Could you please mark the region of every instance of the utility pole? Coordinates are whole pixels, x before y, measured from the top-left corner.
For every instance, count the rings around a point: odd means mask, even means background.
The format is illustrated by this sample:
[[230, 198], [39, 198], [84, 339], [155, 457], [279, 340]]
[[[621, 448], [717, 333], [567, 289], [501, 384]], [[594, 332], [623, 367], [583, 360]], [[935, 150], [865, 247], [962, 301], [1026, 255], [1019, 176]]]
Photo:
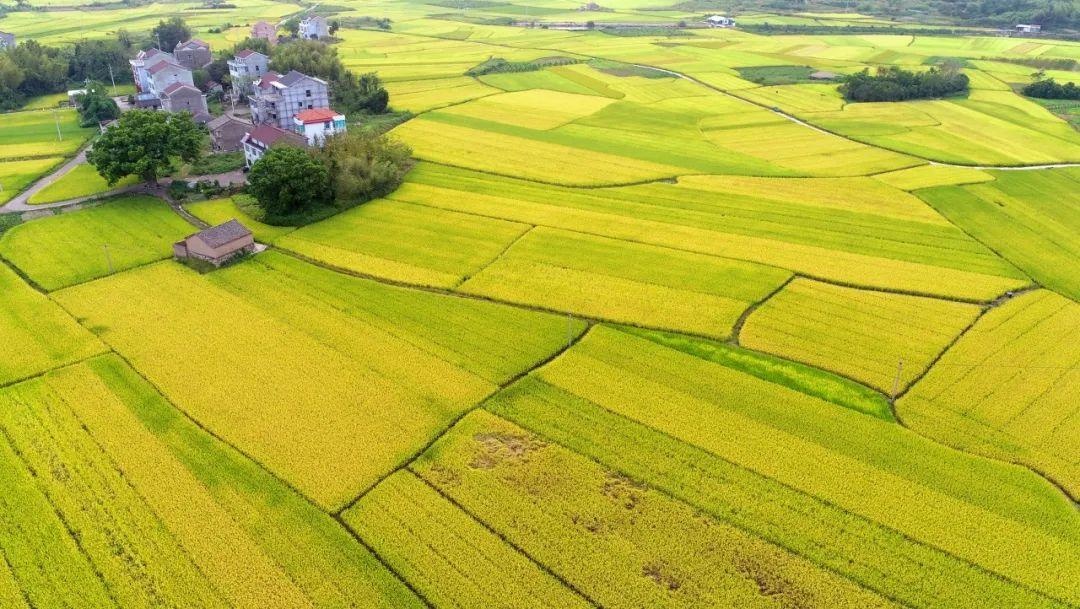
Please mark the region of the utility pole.
[[114, 75], [112, 65], [109, 63], [108, 67], [110, 79], [112, 86], [112, 95], [116, 97], [116, 87]]
[[103, 249], [107, 264], [109, 274], [111, 275], [114, 272], [110, 254], [109, 249], [107, 244], [103, 244]]
[[55, 124], [59, 141], [62, 141], [62, 134], [59, 122], [58, 114], [56, 110], [53, 110]]
[[898, 360], [898, 365], [896, 375], [894, 379], [893, 387], [891, 395], [894, 401], [899, 391], [899, 386], [900, 384], [903, 366], [903, 362], [902, 358]]

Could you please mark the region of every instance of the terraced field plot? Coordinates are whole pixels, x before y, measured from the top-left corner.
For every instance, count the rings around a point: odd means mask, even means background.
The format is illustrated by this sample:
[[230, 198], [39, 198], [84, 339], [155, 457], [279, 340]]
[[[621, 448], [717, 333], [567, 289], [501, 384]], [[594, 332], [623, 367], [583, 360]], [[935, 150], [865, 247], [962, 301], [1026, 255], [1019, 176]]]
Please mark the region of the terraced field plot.
[[534, 229], [515, 242], [503, 255], [459, 287], [463, 292], [611, 320], [726, 338], [738, 317], [753, 303], [764, 298], [790, 277], [790, 273], [779, 269], [674, 250], [591, 236], [542, 227]]
[[129, 196], [89, 209], [52, 216], [17, 226], [0, 236], [0, 254], [46, 290], [53, 290], [166, 258], [172, 255], [171, 244], [196, 230], [159, 199], [145, 196]]
[[47, 371], [51, 369], [101, 353], [105, 348], [92, 334], [82, 328], [61, 309], [28, 286], [6, 265], [0, 263], [0, 342], [11, 347], [0, 360], [0, 386]]
[[946, 444], [1006, 461], [1022, 463], [1040, 471], [1067, 489], [1072, 496], [1080, 495], [1080, 471], [1076, 439], [1080, 434], [1080, 413], [1076, 401], [1080, 385], [1080, 305], [1058, 295], [1041, 290], [1015, 298], [984, 316], [898, 404], [898, 411], [912, 427]]
[[421, 607], [421, 602], [338, 524], [250, 460], [210, 436], [172, 407], [118, 358], [110, 355], [52, 372], [45, 376], [0, 390], [1, 474], [9, 491], [0, 502], [0, 541], [12, 581], [33, 606], [70, 606], [71, 599], [97, 607], [183, 606], [188, 607]]
[[201, 220], [212, 226], [236, 219], [251, 231], [258, 242], [263, 243], [272, 243], [281, 237], [293, 231], [295, 227], [284, 227], [268, 225], [253, 219], [237, 206], [234, 200], [230, 198], [224, 198], [185, 204], [184, 208]]
[[[392, 195], [392, 199], [521, 223], [582, 232], [612, 238], [761, 263], [844, 283], [963, 298], [988, 300], [1029, 283], [1023, 274], [909, 195], [868, 179], [850, 182], [834, 180], [739, 180], [731, 178], [684, 178], [677, 184], [655, 184], [609, 189], [580, 189], [560, 188], [422, 163], [410, 173], [409, 181]], [[793, 188], [800, 190], [798, 202], [793, 202], [780, 192]]]
[[26, 159], [36, 159], [72, 154], [92, 135], [96, 133], [96, 129], [79, 127], [78, 116], [74, 110], [56, 110], [54, 111], [27, 111], [4, 114], [0, 126], [0, 161], [5, 162]]
[[1076, 300], [1080, 299], [1080, 266], [1076, 262], [1080, 254], [1080, 244], [1076, 237], [1080, 232], [1080, 172], [1070, 169], [1038, 172], [994, 172], [995, 182], [961, 187], [946, 187], [923, 190], [917, 194], [945, 216], [1046, 286]]
[[749, 316], [739, 336], [740, 345], [783, 356], [849, 376], [892, 395], [900, 391], [927, 369], [935, 357], [975, 320], [981, 309], [975, 305], [911, 296], [865, 291], [796, 279]]
[[427, 286], [452, 287], [490, 263], [510, 244], [528, 230], [528, 225], [473, 216], [429, 207], [389, 201], [375, 201], [348, 211], [326, 221], [305, 227], [277, 241], [279, 246], [337, 267], [388, 279]]
[[129, 176], [110, 186], [98, 173], [94, 167], [88, 164], [80, 164], [51, 184], [33, 195], [28, 201], [30, 205], [53, 203], [83, 197], [102, 194], [111, 190], [125, 187], [138, 183], [139, 179], [135, 176]]
[[3, 161], [0, 165], [0, 186], [4, 187], [0, 194], [0, 205], [14, 197], [22, 190], [30, 185], [51, 169], [62, 162], [62, 157], [45, 157], [44, 158], [16, 161]]
[[465, 409], [495, 390], [498, 385], [556, 350], [581, 326], [556, 317], [385, 286], [320, 269], [276, 253], [264, 253], [247, 263], [202, 277], [169, 261], [60, 292], [55, 298], [133, 363], [182, 410], [259, 461], [325, 508], [338, 507], [400, 464]]

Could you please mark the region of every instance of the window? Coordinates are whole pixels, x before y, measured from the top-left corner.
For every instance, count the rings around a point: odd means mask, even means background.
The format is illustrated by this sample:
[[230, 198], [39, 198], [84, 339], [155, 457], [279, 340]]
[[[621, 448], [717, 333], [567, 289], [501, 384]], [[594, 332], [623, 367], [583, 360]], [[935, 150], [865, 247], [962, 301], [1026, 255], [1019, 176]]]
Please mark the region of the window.
[[305, 96], [310, 98], [312, 95], [312, 93], [310, 89], [307, 89], [305, 92]]

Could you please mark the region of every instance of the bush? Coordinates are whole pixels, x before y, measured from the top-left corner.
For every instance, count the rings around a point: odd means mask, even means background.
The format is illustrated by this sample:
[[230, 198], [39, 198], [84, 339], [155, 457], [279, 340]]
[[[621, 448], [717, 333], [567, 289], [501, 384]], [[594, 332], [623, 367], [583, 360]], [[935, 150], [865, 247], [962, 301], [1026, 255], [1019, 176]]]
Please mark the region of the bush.
[[1043, 99], [1068, 100], [1080, 100], [1080, 87], [1077, 87], [1074, 83], [1070, 82], [1063, 85], [1058, 83], [1052, 78], [1037, 81], [1025, 87], [1022, 91], [1024, 95], [1031, 97]]
[[330, 177], [326, 166], [306, 150], [291, 146], [281, 146], [269, 150], [250, 170], [248, 190], [258, 201], [268, 223], [280, 222], [292, 217], [301, 216], [319, 207], [326, 206], [330, 200]]
[[331, 189], [334, 199], [340, 207], [348, 207], [387, 195], [399, 186], [410, 166], [411, 149], [406, 145], [386, 135], [357, 130], [331, 138], [317, 155], [329, 171]]

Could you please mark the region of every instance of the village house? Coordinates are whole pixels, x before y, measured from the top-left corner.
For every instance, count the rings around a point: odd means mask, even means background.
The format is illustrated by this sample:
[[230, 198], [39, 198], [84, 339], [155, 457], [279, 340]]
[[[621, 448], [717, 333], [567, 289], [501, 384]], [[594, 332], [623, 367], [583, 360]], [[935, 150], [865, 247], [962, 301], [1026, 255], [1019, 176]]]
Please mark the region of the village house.
[[165, 90], [170, 86], [177, 83], [194, 87], [192, 72], [188, 69], [167, 60], [160, 60], [154, 64], [147, 70], [149, 77], [149, 85], [148, 92], [161, 99], [164, 95]]
[[15, 34], [6, 32], [0, 31], [0, 50], [4, 50], [11, 49], [15, 48], [16, 44], [16, 38]]
[[292, 131], [287, 131], [272, 125], [260, 125], [255, 127], [241, 139], [245, 157], [245, 167], [250, 168], [270, 149], [277, 146], [288, 145], [306, 148], [307, 142], [302, 136]]
[[215, 152], [231, 152], [241, 150], [243, 137], [254, 129], [253, 125], [224, 114], [208, 122], [207, 125], [211, 138], [212, 147]]
[[180, 65], [192, 70], [203, 68], [212, 62], [211, 48], [209, 44], [203, 41], [196, 39], [192, 39], [185, 42], [179, 43], [176, 46], [173, 53], [176, 60]]
[[254, 237], [250, 230], [234, 219], [191, 235], [173, 244], [173, 254], [177, 260], [194, 259], [203, 260], [217, 267], [243, 254], [253, 252], [255, 248]]
[[1041, 25], [1033, 24], [1018, 24], [1015, 28], [1016, 33], [1029, 34], [1037, 34], [1041, 33]]
[[169, 112], [177, 112], [186, 111], [191, 113], [195, 118], [197, 122], [205, 122], [210, 119], [207, 106], [206, 97], [199, 89], [191, 85], [175, 82], [164, 89], [160, 97], [162, 109]]
[[293, 118], [297, 113], [306, 109], [323, 108], [329, 107], [329, 89], [327, 83], [320, 79], [303, 74], [294, 70], [284, 75], [269, 71], [255, 84], [254, 92], [249, 98], [253, 124], [269, 123], [286, 130], [293, 130]]
[[151, 48], [137, 53], [134, 59], [129, 60], [133, 78], [137, 91], [142, 92], [149, 92], [150, 88], [150, 81], [149, 68], [160, 61], [164, 60], [176, 63], [175, 58], [170, 54], [155, 48]]
[[246, 49], [239, 52], [227, 62], [232, 84], [231, 94], [234, 100], [254, 94], [255, 82], [268, 72], [269, 57], [254, 50]]
[[325, 142], [326, 138], [346, 131], [346, 119], [344, 115], [328, 108], [317, 108], [298, 112], [294, 118], [294, 131], [298, 134], [304, 136], [309, 146], [322, 146]]
[[720, 15], [712, 15], [705, 20], [710, 27], [733, 28], [737, 25], [734, 19]]
[[278, 41], [277, 32], [277, 27], [264, 21], [259, 21], [252, 26], [251, 31], [251, 38], [268, 40], [271, 45], [275, 45]]
[[304, 19], [300, 22], [298, 32], [298, 37], [302, 39], [319, 39], [329, 37], [329, 30], [326, 18], [318, 15], [315, 15]]

